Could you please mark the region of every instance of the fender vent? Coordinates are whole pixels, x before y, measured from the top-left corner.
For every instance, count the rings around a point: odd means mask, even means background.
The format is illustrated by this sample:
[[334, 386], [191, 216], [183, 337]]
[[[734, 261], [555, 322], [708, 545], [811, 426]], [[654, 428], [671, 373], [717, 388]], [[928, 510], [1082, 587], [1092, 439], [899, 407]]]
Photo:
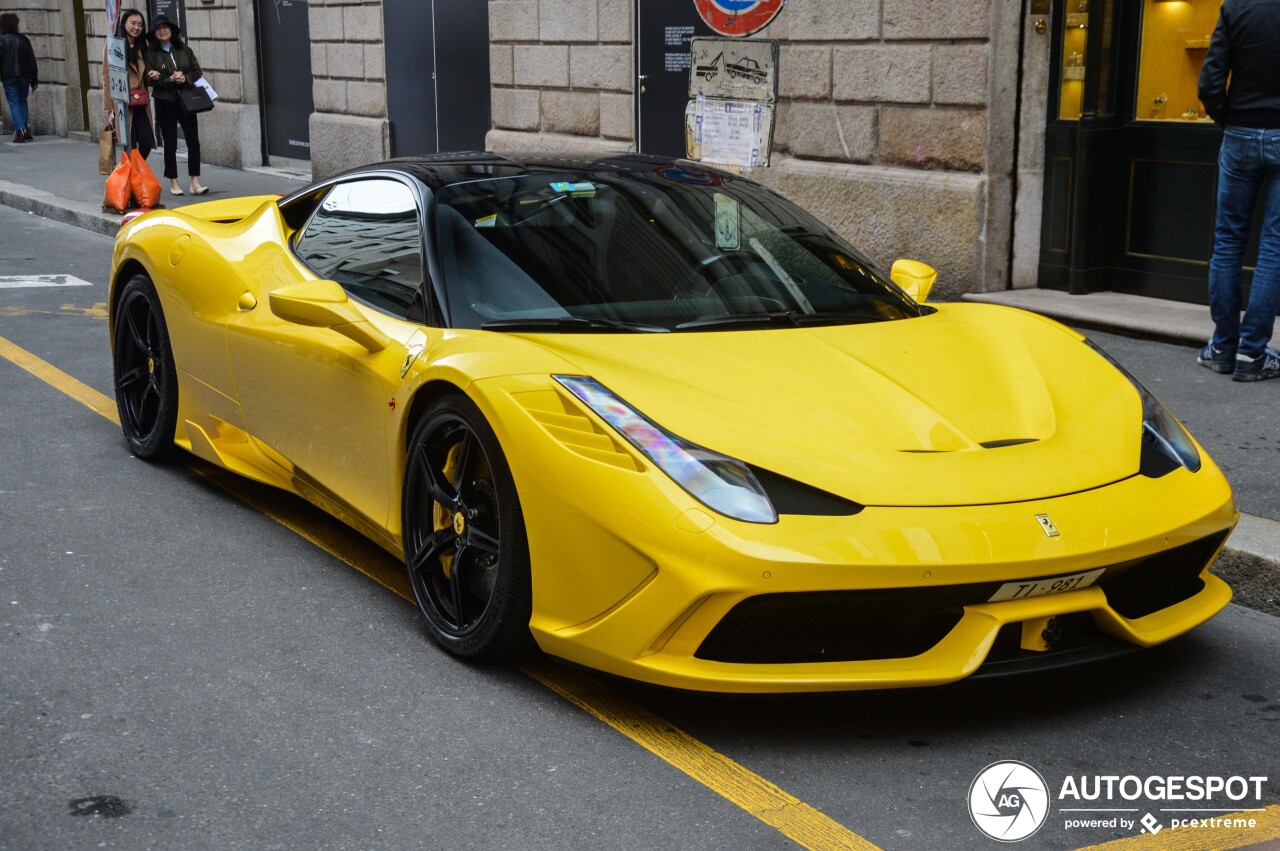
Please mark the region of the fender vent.
[[1000, 448], [1037, 442], [1038, 438], [1022, 438], [1020, 439], [1009, 439], [981, 442], [980, 445], [984, 448], [991, 449]]
[[513, 397], [551, 436], [568, 449], [584, 457], [630, 471], [640, 471], [644, 469], [634, 456], [610, 435], [598, 429], [592, 421], [554, 390], [512, 393]]

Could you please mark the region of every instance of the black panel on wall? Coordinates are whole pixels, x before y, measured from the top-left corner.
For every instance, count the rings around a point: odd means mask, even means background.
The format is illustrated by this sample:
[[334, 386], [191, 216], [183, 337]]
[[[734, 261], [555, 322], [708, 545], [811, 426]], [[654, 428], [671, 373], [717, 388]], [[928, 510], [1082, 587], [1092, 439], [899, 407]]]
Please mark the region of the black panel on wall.
[[425, 155], [444, 151], [485, 149], [485, 137], [491, 126], [488, 24], [488, 3], [475, 0], [383, 0], [388, 106], [393, 156]]
[[257, 0], [256, 7], [258, 25], [264, 145], [268, 155], [310, 161], [309, 119], [314, 109], [312, 87], [311, 59], [307, 3], [303, 0]]
[[701, 19], [692, 0], [636, 0], [637, 37], [636, 41], [637, 93], [637, 139], [639, 152], [675, 157], [686, 157], [685, 124], [684, 115], [688, 100], [689, 74], [689, 42], [692, 38], [717, 35]]

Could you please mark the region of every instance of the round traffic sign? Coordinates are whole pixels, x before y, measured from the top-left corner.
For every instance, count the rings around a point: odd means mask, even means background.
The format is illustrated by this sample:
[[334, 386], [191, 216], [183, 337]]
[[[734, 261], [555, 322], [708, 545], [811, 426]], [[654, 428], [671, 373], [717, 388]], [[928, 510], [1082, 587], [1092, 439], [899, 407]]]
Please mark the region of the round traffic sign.
[[714, 30], [722, 35], [735, 36], [748, 36], [767, 26], [778, 14], [786, 0], [693, 0], [702, 19]]

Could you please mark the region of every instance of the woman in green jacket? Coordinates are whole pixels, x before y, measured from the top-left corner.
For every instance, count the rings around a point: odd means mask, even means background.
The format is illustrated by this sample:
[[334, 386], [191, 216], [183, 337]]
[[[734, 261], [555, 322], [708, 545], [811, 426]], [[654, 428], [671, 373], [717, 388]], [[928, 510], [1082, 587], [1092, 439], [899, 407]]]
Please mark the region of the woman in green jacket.
[[178, 97], [178, 90], [194, 84], [203, 74], [194, 52], [181, 40], [179, 27], [160, 14], [153, 22], [150, 35], [152, 43], [145, 56], [148, 82], [153, 87], [152, 96], [155, 106], [156, 120], [163, 138], [164, 156], [164, 176], [170, 180], [170, 190], [173, 195], [185, 194], [179, 185], [176, 153], [177, 125], [181, 125], [188, 152], [188, 167], [191, 194], [206, 195], [209, 189], [200, 183], [200, 148], [197, 115], [183, 112]]

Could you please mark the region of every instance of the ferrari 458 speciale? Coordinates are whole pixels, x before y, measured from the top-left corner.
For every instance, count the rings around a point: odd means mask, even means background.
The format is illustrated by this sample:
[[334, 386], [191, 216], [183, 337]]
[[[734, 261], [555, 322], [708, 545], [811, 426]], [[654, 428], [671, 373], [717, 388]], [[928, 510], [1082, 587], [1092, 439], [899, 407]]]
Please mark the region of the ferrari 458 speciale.
[[921, 262], [898, 261], [888, 275], [809, 214], [756, 182], [694, 163], [627, 154], [596, 159], [474, 154], [388, 162], [357, 169], [290, 194], [211, 201], [143, 215], [123, 226], [115, 245], [110, 300], [114, 380], [124, 434], [133, 452], [149, 460], [184, 450], [233, 472], [308, 498], [403, 559], [430, 636], [458, 656], [490, 660], [534, 649], [621, 676], [679, 688], [728, 691], [810, 691], [941, 684], [979, 673], [1043, 668], [1173, 639], [1226, 606], [1231, 590], [1208, 570], [1237, 518], [1228, 482], [1201, 447], [1144, 386], [1079, 333], [1038, 315], [998, 306], [927, 301], [936, 272]]

